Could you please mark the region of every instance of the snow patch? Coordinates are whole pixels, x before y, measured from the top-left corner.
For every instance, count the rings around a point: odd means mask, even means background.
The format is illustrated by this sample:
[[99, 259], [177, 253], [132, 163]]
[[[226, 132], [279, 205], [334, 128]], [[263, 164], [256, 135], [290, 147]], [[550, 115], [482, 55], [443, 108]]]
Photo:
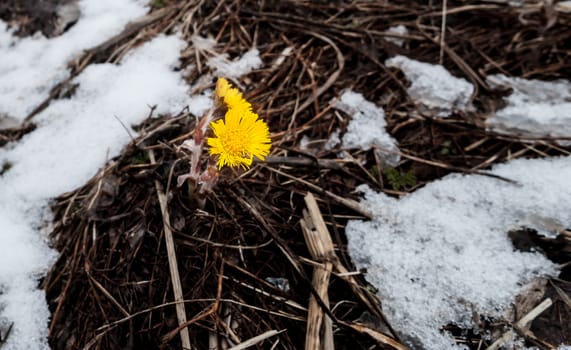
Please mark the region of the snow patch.
[[206, 38], [199, 35], [193, 35], [191, 38], [192, 43], [195, 49], [202, 51], [207, 51], [214, 52], [214, 50], [216, 43], [215, 39], [211, 37]]
[[411, 83], [410, 87], [407, 90], [409, 95], [416, 103], [433, 112], [439, 117], [446, 117], [456, 110], [465, 111], [473, 109], [470, 103], [470, 98], [474, 90], [473, 85], [464, 79], [452, 76], [443, 66], [426, 63], [410, 59], [404, 56], [396, 56], [385, 61], [385, 66], [400, 68]]
[[529, 80], [518, 78], [512, 78], [502, 75], [495, 75], [487, 77], [487, 82], [494, 87], [512, 88], [513, 92], [506, 98], [507, 106], [496, 112], [495, 116], [486, 121], [488, 128], [501, 133], [520, 135], [524, 137], [564, 137], [571, 138], [571, 82], [563, 80], [549, 82], [538, 80]]
[[141, 4], [141, 1], [131, 0], [118, 1], [114, 0], [84, 0], [79, 2], [80, 11], [81, 15], [77, 23], [60, 36], [48, 39], [39, 33], [31, 37], [17, 38], [12, 35], [12, 31], [8, 30], [6, 24], [0, 21], [0, 115], [5, 114], [22, 121], [30, 112], [48, 97], [50, 89], [70, 76], [66, 64], [86, 49], [97, 45], [121, 31], [128, 22], [146, 14], [147, 8]]
[[396, 36], [394, 37], [389, 36], [384, 39], [387, 41], [393, 43], [398, 46], [402, 47], [404, 43], [405, 39], [397, 37], [403, 35], [409, 34], [407, 28], [403, 25], [397, 25], [399, 26], [395, 26], [388, 28], [387, 32], [391, 34], [396, 34]]
[[262, 67], [263, 63], [259, 56], [259, 52], [257, 48], [253, 48], [244, 53], [238, 60], [230, 61], [227, 54], [213, 56], [207, 61], [207, 65], [215, 70], [215, 75], [230, 78], [236, 78], [248, 74], [253, 70]]
[[341, 144], [340, 134], [340, 130], [336, 128], [331, 134], [324, 146], [324, 149], [329, 151], [335, 148]]
[[507, 236], [510, 230], [527, 227], [546, 234], [543, 221], [559, 222], [563, 228], [571, 226], [571, 187], [568, 182], [571, 177], [571, 156], [551, 159], [517, 160], [493, 167], [493, 173], [517, 181], [514, 185], [489, 177], [474, 175], [450, 175], [400, 199], [396, 199], [362, 186], [366, 199], [361, 203], [375, 213], [372, 221], [350, 221], [346, 229], [350, 254], [358, 267], [367, 269], [366, 279], [376, 287], [388, 318], [413, 349], [461, 349], [461, 345], [454, 345], [453, 337], [439, 331], [442, 326], [452, 323], [469, 328], [475, 327], [472, 321], [473, 312], [493, 317], [503, 315], [503, 309], [510, 305], [524, 284], [536, 277], [557, 274], [557, 267], [540, 254], [515, 251]]
[[35, 228], [42, 226], [42, 215], [49, 199], [81, 186], [90, 179], [107, 160], [119, 154], [122, 148], [131, 140], [121, 123], [128, 127], [141, 123], [149, 114], [150, 106], [157, 105], [155, 114], [181, 111], [188, 102], [187, 87], [179, 74], [172, 69], [178, 64], [179, 52], [185, 45], [184, 41], [176, 37], [159, 36], [124, 57], [120, 65], [106, 64], [89, 65], [73, 82], [80, 85], [71, 99], [56, 100], [34, 119], [39, 127], [10, 148], [0, 149], [0, 164], [8, 162], [13, 166], [0, 177], [0, 291], [0, 326], [6, 326], [13, 322], [14, 326], [7, 343], [3, 345], [2, 350], [31, 349], [47, 349], [47, 327], [49, 315], [43, 292], [37, 289], [37, 279], [45, 273], [55, 256]]
[[213, 94], [212, 90], [208, 90], [203, 93], [199, 95], [195, 95], [191, 96], [188, 102], [189, 112], [195, 116], [201, 118], [213, 105]]
[[[41, 126], [5, 155], [4, 160], [14, 164], [8, 173], [4, 175], [4, 181], [10, 183], [9, 193], [18, 193], [28, 201], [52, 197], [82, 185], [93, 176], [95, 171], [111, 157], [119, 153], [129, 138], [121, 123], [129, 127], [139, 123], [149, 115], [149, 107], [158, 104], [159, 108], [156, 113], [179, 112], [188, 100], [186, 93], [187, 87], [172, 69], [178, 62], [179, 51], [184, 47], [183, 41], [175, 37], [165, 37], [161, 36], [139, 48], [136, 52], [127, 55], [122, 64], [116, 65], [107, 63], [88, 66], [74, 82], [80, 85], [73, 98], [53, 101], [49, 108], [34, 119]], [[43, 171], [41, 179], [38, 175], [38, 169]]]
[[[365, 99], [362, 94], [347, 90], [341, 96], [338, 101], [334, 102], [334, 108], [338, 109], [348, 114], [351, 118], [346, 131], [342, 138], [343, 147], [348, 148], [357, 148], [367, 150], [375, 147], [376, 150], [389, 166], [396, 166], [400, 160], [398, 147], [396, 141], [389, 135], [385, 129], [387, 125], [386, 123], [384, 110], [373, 103]], [[339, 136], [334, 134], [327, 144], [333, 144]]]

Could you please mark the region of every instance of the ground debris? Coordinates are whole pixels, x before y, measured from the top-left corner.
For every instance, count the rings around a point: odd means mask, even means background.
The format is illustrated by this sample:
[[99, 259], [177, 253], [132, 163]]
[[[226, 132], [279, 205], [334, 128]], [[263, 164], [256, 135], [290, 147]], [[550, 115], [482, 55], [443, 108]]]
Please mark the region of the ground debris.
[[[53, 207], [56, 219], [51, 237], [61, 256], [43, 282], [52, 315], [49, 341], [53, 349], [180, 348], [179, 332], [163, 236], [163, 221], [155, 189], [155, 180], [165, 189], [184, 296], [189, 336], [196, 349], [231, 347], [251, 339], [261, 339], [256, 348], [303, 349], [309, 296], [316, 295], [309, 277], [314, 268], [299, 225], [308, 189], [316, 195], [341, 263], [352, 272], [343, 231], [347, 220], [364, 217], [334, 198], [357, 199], [354, 189], [361, 184], [397, 197], [453, 172], [471, 173], [488, 169], [492, 164], [520, 157], [545, 157], [571, 154], [571, 149], [546, 138], [531, 140], [485, 131], [486, 113], [502, 108], [505, 91], [494, 90], [484, 82], [487, 75], [499, 73], [535, 79], [570, 79], [571, 63], [560, 43], [571, 40], [571, 20], [562, 13], [549, 28], [543, 12], [531, 7], [482, 2], [467, 7], [463, 1], [448, 1], [447, 53], [442, 63], [450, 72], [471, 82], [475, 88], [471, 97], [475, 111], [451, 111], [447, 119], [436, 119], [419, 111], [407, 92], [407, 82], [402, 73], [386, 67], [383, 62], [397, 54], [435, 64], [439, 61], [440, 8], [400, 1], [388, 3], [363, 1], [329, 3], [321, 2], [202, 2], [168, 1], [154, 9], [169, 14], [145, 25], [146, 36], [124, 35], [96, 54], [98, 63], [124, 56], [126, 48], [140, 45], [144, 38], [182, 28], [182, 35], [189, 44], [196, 35], [214, 38], [226, 57], [237, 57], [255, 47], [264, 65], [238, 80], [239, 86], [272, 130], [273, 154], [283, 161], [259, 163], [247, 174], [226, 169], [216, 190], [207, 197], [204, 208], [198, 208], [185, 185], [177, 189], [175, 178], [188, 171], [187, 158], [176, 149], [195, 127], [195, 117], [188, 113], [151, 119], [138, 128], [142, 135], [86, 185], [55, 200]], [[388, 131], [397, 142], [402, 160], [391, 173], [415, 176], [406, 186], [394, 186], [375, 150], [328, 148], [300, 149], [302, 137], [325, 144], [335, 129], [344, 135], [349, 122], [334, 112], [330, 103], [349, 87], [385, 110]], [[337, 349], [364, 348], [390, 349], [376, 340], [390, 335], [390, 324], [376, 330], [373, 322], [363, 322], [363, 315], [379, 315], [341, 278], [332, 273], [329, 290], [334, 341]], [[552, 296], [555, 304], [537, 319], [544, 331], [530, 330], [549, 344], [567, 340], [563, 328], [570, 310], [563, 300]], [[207, 83], [193, 85], [193, 93], [202, 93], [213, 86], [201, 73], [212, 54], [191, 46], [181, 60], [181, 70], [192, 66], [184, 76], [191, 84], [201, 79]], [[493, 339], [456, 328], [459, 341], [474, 349], [493, 343]], [[405, 25], [402, 47], [384, 39], [394, 37], [391, 26]], [[355, 279], [373, 302], [378, 303], [370, 286], [357, 272]], [[567, 276], [557, 287], [567, 296], [570, 292]], [[151, 164], [147, 152], [152, 149], [158, 162]], [[288, 281], [288, 289], [268, 281]], [[483, 326], [494, 329], [488, 320]]]

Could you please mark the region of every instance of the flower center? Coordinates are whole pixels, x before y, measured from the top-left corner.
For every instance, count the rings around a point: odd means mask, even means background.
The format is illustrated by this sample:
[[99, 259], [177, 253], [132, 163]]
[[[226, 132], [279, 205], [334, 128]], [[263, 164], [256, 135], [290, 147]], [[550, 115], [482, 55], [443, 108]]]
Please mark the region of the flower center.
[[239, 130], [227, 130], [224, 134], [219, 136], [224, 149], [228, 153], [234, 156], [242, 156], [246, 153], [247, 145], [247, 140], [245, 136], [243, 131]]

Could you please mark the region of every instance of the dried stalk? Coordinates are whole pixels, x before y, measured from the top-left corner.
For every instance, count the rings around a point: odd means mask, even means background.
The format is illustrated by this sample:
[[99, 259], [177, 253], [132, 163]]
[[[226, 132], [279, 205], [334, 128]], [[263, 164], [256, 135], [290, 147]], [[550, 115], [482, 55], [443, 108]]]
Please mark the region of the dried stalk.
[[[329, 302], [328, 291], [330, 277], [333, 266], [331, 257], [335, 256], [334, 247], [328, 231], [315, 199], [311, 192], [304, 197], [308, 210], [304, 210], [304, 218], [300, 222], [305, 239], [310, 252], [314, 260], [323, 261], [322, 266], [316, 268], [313, 275], [312, 284], [320, 298], [326, 306]], [[315, 349], [334, 350], [332, 322], [328, 316], [324, 314], [314, 295], [311, 295], [309, 304], [305, 348], [307, 350]], [[320, 333], [323, 333], [323, 343], [321, 339]]]
[[[163, 223], [165, 242], [167, 251], [171, 278], [175, 302], [177, 302], [176, 309], [177, 317], [179, 325], [184, 325], [187, 321], [184, 300], [177, 262], [173, 236], [170, 227], [170, 219], [167, 204], [167, 198], [158, 180], [155, 180], [155, 186], [160, 205], [161, 212], [163, 219]], [[192, 350], [188, 329], [185, 327], [180, 330], [180, 334], [183, 350]], [[152, 150], [148, 153], [152, 164], [156, 164], [156, 161]]]

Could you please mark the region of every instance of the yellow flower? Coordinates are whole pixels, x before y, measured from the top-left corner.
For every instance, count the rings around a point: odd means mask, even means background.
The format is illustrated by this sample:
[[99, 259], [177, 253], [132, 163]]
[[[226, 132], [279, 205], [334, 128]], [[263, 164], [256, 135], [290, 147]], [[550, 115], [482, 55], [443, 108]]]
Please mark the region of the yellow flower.
[[236, 108], [237, 109], [244, 109], [251, 110], [251, 104], [245, 100], [239, 90], [235, 88], [231, 87], [230, 83], [224, 78], [218, 78], [215, 93], [216, 97], [221, 101], [223, 101], [228, 109]]
[[254, 157], [258, 158], [262, 160], [269, 154], [271, 143], [269, 135], [269, 129], [266, 123], [258, 117], [256, 113], [252, 112], [250, 103], [245, 100], [242, 95], [236, 88], [232, 88], [224, 78], [220, 78], [217, 83], [216, 94], [218, 98], [223, 99], [228, 108], [224, 119], [220, 119], [210, 124], [214, 137], [208, 138], [207, 142], [210, 147], [210, 154], [214, 155], [218, 155], [218, 168], [225, 166], [240, 166], [245, 169], [251, 166]]

